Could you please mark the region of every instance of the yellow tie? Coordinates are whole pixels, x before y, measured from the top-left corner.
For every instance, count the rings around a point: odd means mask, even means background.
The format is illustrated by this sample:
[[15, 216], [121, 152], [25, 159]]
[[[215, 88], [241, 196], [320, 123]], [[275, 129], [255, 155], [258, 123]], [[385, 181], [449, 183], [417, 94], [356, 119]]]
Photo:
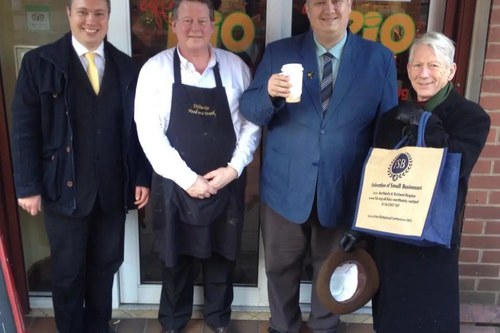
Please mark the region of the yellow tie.
[[85, 57], [88, 61], [87, 73], [92, 86], [96, 94], [100, 93], [99, 92], [99, 80], [98, 71], [97, 67], [95, 63], [95, 53], [93, 52], [89, 52], [85, 54]]

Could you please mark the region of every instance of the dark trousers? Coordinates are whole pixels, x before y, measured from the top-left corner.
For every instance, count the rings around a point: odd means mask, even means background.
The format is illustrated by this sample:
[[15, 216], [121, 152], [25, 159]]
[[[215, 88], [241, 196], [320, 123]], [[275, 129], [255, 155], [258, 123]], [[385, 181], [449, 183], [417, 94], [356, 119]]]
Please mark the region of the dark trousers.
[[51, 251], [52, 289], [54, 310], [57, 329], [59, 333], [99, 333], [108, 332], [112, 311], [112, 289], [114, 275], [118, 270], [123, 260], [125, 211], [103, 212], [97, 201], [89, 216], [76, 218], [45, 210], [45, 224]]
[[306, 256], [309, 252], [312, 261], [313, 275], [311, 303], [311, 311], [308, 321], [308, 327], [313, 332], [323, 332], [333, 330], [339, 325], [339, 315], [332, 314], [319, 302], [316, 292], [316, 280], [323, 263], [328, 256], [339, 249], [339, 240], [345, 228], [327, 228], [322, 226], [317, 218], [316, 205], [313, 206], [312, 213], [308, 220], [303, 224], [297, 224], [289, 221], [263, 204], [262, 217], [262, 231], [265, 254], [265, 264], [268, 281], [268, 295], [271, 314], [270, 327], [283, 333], [300, 333], [302, 324], [302, 317], [299, 305], [299, 295], [302, 271]]
[[171, 330], [181, 331], [188, 323], [192, 315], [195, 274], [194, 264], [199, 260], [201, 264], [203, 278], [204, 296], [204, 319], [207, 324], [213, 328], [224, 327], [229, 325], [231, 313], [231, 306], [233, 299], [233, 279], [234, 261], [231, 261], [214, 252], [211, 257], [206, 259], [196, 259], [190, 256], [180, 256], [177, 266], [171, 267], [167, 267], [163, 264], [163, 282], [160, 301], [159, 312], [159, 321], [164, 329]]

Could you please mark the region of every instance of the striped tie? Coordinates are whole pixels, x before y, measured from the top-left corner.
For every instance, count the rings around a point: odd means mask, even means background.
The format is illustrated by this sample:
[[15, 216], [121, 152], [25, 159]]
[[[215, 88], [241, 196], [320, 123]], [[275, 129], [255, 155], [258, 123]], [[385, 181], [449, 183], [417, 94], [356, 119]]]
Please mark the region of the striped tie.
[[323, 53], [323, 76], [321, 84], [321, 97], [323, 113], [324, 111], [325, 113], [329, 106], [332, 94], [333, 88], [333, 83], [332, 62], [333, 56], [330, 52]]

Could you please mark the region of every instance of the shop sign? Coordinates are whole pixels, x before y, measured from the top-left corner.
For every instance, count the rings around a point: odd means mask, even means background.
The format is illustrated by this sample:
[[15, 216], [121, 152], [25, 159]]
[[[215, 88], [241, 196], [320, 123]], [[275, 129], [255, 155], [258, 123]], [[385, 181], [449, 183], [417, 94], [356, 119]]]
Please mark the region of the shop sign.
[[[413, 41], [416, 33], [415, 24], [412, 18], [405, 13], [401, 12], [395, 13], [384, 19], [381, 13], [374, 11], [364, 13], [355, 10], [351, 12], [350, 19], [351, 19], [350, 28], [353, 33], [360, 33], [364, 38], [375, 41], [379, 41], [388, 48], [395, 54], [399, 54], [407, 50]], [[253, 43], [255, 36], [255, 26], [250, 16], [243, 12], [234, 12], [230, 14], [223, 19], [221, 12], [215, 11], [215, 30], [211, 40], [212, 45], [219, 46], [223, 44], [226, 49], [235, 53], [240, 53], [246, 51]], [[143, 0], [140, 5], [140, 10], [154, 16], [156, 28], [168, 30], [168, 37], [167, 48], [174, 47], [177, 43], [177, 39], [175, 35], [169, 27], [171, 23], [173, 1], [165, 5], [165, 0]], [[233, 38], [233, 30], [239, 27], [237, 31], [240, 36], [238, 39]]]

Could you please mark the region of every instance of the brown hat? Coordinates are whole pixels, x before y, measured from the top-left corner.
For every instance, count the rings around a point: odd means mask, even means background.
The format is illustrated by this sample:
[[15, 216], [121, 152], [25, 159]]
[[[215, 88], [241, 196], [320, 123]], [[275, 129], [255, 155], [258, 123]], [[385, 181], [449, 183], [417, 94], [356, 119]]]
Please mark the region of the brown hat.
[[[342, 249], [329, 256], [322, 266], [317, 279], [316, 290], [319, 300], [331, 313], [338, 314], [349, 314], [359, 309], [369, 302], [375, 294], [379, 286], [379, 278], [377, 269], [375, 263], [370, 255], [364, 249], [356, 249], [355, 251], [347, 253]], [[345, 301], [337, 300], [332, 296], [331, 285], [332, 276], [335, 270], [342, 264], [347, 262], [355, 263], [360, 267], [360, 271], [356, 273], [357, 277], [357, 287], [352, 293], [352, 297]]]

